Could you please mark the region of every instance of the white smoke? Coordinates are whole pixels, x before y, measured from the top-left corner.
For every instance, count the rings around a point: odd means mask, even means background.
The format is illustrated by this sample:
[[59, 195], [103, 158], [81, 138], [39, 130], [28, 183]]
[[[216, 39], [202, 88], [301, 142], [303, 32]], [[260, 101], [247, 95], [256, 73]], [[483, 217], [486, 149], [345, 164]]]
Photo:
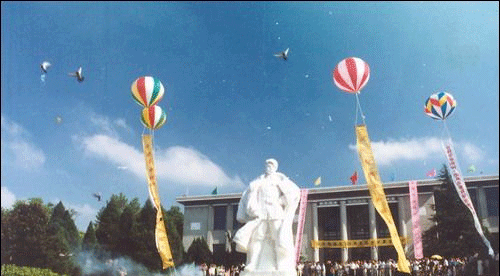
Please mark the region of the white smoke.
[[145, 267], [141, 264], [139, 264], [127, 257], [111, 258], [99, 258], [92, 253], [88, 252], [80, 252], [77, 257], [77, 261], [82, 270], [82, 275], [87, 275], [105, 273], [115, 276], [129, 276], [133, 275], [152, 276], [203, 276], [203, 273], [199, 266], [192, 264], [185, 264], [168, 272], [162, 273], [152, 273]]

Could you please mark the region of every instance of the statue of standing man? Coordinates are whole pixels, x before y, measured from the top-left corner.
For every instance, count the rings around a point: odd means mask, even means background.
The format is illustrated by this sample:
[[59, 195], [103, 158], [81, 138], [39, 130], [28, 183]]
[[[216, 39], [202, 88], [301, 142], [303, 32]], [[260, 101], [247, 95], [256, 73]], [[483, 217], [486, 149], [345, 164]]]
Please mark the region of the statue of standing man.
[[245, 268], [241, 275], [271, 275], [296, 276], [295, 250], [293, 241], [292, 224], [300, 198], [300, 190], [298, 186], [282, 173], [277, 172], [278, 162], [274, 159], [267, 159], [266, 164], [266, 172], [251, 182], [248, 188], [243, 194], [238, 206], [237, 221], [246, 224], [236, 232], [233, 240], [236, 244], [236, 250], [247, 254], [247, 260]]

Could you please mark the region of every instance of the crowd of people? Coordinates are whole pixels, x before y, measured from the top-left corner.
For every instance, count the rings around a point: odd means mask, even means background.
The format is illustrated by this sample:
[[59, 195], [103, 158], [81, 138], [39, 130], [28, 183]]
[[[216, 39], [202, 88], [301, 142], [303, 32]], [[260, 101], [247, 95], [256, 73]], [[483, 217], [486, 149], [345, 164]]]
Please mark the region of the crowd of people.
[[[480, 258], [477, 254], [472, 256], [460, 258], [443, 258], [439, 259], [433, 258], [426, 258], [418, 260], [410, 260], [410, 268], [412, 276], [495, 276], [499, 275], [498, 252], [494, 258]], [[397, 261], [390, 259], [385, 261], [381, 260], [377, 261], [373, 260], [369, 261], [363, 260], [352, 261], [342, 264], [343, 263], [329, 261], [323, 262], [302, 262], [297, 265], [297, 276], [390, 276], [401, 275], [397, 273]], [[244, 264], [225, 267], [221, 265], [210, 264], [212, 265], [201, 264], [201, 268], [205, 276], [237, 276], [246, 268]]]

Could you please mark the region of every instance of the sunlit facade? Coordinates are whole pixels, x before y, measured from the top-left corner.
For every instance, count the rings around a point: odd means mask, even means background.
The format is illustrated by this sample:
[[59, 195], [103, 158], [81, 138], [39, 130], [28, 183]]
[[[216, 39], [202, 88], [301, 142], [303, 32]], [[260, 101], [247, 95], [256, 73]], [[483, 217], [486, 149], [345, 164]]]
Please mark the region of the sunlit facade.
[[[317, 261], [333, 260], [342, 261], [372, 259], [377, 260], [396, 259], [397, 255], [391, 241], [388, 229], [371, 202], [367, 185], [350, 186], [315, 188], [309, 189], [301, 254], [306, 260]], [[227, 233], [233, 234], [242, 225], [235, 220], [240, 194], [222, 194], [220, 195], [194, 196], [179, 196], [176, 201], [184, 206], [184, 222], [183, 245], [187, 249], [195, 238], [204, 237], [213, 253], [217, 255], [226, 249], [228, 240]], [[498, 209], [499, 180], [498, 176], [480, 176], [464, 178], [477, 213], [483, 224], [493, 235], [492, 245], [498, 251], [498, 226], [499, 222]], [[412, 228], [408, 181], [384, 183], [384, 191], [408, 259], [413, 257]], [[433, 223], [430, 219], [434, 212], [432, 207], [435, 203], [434, 191], [440, 184], [439, 180], [418, 180], [419, 213], [422, 232], [430, 228]], [[296, 230], [298, 214], [298, 209], [294, 225], [294, 234]]]

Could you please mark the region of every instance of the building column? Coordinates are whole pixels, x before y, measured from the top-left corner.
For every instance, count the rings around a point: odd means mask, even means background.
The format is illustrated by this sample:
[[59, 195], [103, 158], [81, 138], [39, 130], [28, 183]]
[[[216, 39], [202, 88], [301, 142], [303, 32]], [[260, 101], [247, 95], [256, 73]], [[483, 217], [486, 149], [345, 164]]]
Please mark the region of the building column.
[[210, 250], [213, 254], [213, 240], [214, 220], [214, 210], [212, 205], [209, 205], [208, 208], [207, 228], [207, 243]]
[[[319, 240], [318, 227], [318, 204], [317, 202], [313, 202], [312, 206], [313, 220], [313, 240]], [[314, 248], [314, 262], [319, 262], [319, 248]]]
[[[398, 213], [399, 219], [398, 217], [399, 222], [400, 230], [399, 236], [407, 238], [406, 219], [405, 213], [406, 215], [405, 208], [405, 199], [403, 196], [399, 196], [398, 199]], [[404, 251], [407, 252], [408, 248], [408, 244], [407, 242], [404, 246]]]
[[[341, 225], [340, 229], [341, 239], [346, 241], [348, 240], [347, 223], [347, 215], [346, 204], [345, 200], [341, 200], [343, 201], [340, 201], [340, 215]], [[341, 248], [341, 257], [342, 263], [346, 263], [348, 260], [348, 248]]]
[[[368, 203], [369, 211], [369, 225], [370, 237], [372, 240], [376, 240], [377, 238], [376, 216], [376, 211], [373, 204], [372, 200], [370, 199]], [[371, 259], [374, 260], [378, 261], [378, 247], [376, 246], [372, 246], [371, 249]]]
[[478, 209], [480, 210], [477, 210], [479, 218], [482, 224], [486, 227], [490, 227], [490, 225], [488, 221], [488, 216], [487, 203], [486, 194], [484, 189], [485, 188], [480, 186], [477, 190], [477, 199]]
[[233, 208], [232, 204], [227, 204], [226, 219], [226, 230], [230, 231], [231, 235], [233, 235]]

